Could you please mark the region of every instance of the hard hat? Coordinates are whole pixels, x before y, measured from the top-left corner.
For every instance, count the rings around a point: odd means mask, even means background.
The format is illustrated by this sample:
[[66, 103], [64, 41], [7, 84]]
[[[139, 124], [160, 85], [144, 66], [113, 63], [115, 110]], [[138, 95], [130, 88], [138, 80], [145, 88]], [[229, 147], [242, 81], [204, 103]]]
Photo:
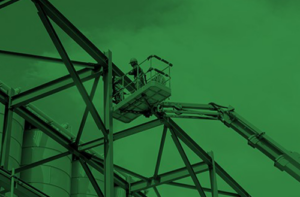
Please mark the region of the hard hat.
[[137, 63], [138, 62], [136, 58], [131, 58], [130, 60], [130, 64], [134, 62]]

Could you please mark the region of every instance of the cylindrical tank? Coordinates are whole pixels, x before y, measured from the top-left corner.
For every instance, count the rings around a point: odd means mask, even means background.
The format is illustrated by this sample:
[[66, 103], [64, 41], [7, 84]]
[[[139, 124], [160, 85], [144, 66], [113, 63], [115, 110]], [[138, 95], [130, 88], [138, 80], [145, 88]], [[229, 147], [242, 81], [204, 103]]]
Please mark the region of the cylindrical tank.
[[[71, 197], [96, 197], [97, 195], [90, 181], [81, 165], [79, 161], [78, 160], [73, 162], [72, 171], [72, 180], [71, 193]], [[104, 178], [103, 174], [102, 174], [91, 167], [90, 168], [102, 192], [104, 193]], [[122, 188], [118, 187], [114, 187], [114, 196], [117, 197], [126, 197], [126, 191]]]
[[[13, 116], [11, 131], [11, 136], [10, 149], [8, 163], [8, 170], [10, 170], [13, 168], [19, 168], [21, 163], [21, 157], [22, 147], [23, 137], [24, 125], [24, 121], [21, 117], [14, 113]], [[0, 107], [0, 139], [2, 139], [3, 129], [4, 114], [4, 110], [5, 106], [1, 104]], [[10, 193], [6, 193], [7, 196]], [[16, 176], [19, 177], [19, 175]]]
[[[27, 170], [21, 173], [21, 179], [32, 185], [34, 187], [47, 194], [52, 197], [70, 197], [71, 181], [71, 169], [72, 165], [71, 160], [71, 156], [66, 156], [61, 158], [44, 164]], [[39, 161], [64, 152], [68, 151], [41, 131], [33, 128], [34, 129], [29, 129], [24, 132], [24, 136], [22, 158], [22, 165], [26, 165], [34, 162]]]
[[[81, 165], [81, 163], [77, 160], [73, 161], [72, 168], [72, 182], [71, 193], [71, 197], [93, 197], [97, 196], [96, 192], [93, 187], [90, 181]], [[90, 168], [90, 169], [96, 180], [102, 192], [103, 190], [104, 192], [104, 176], [99, 172], [91, 167]]]
[[[16, 168], [20, 167], [21, 159], [22, 143], [23, 139], [24, 123], [24, 119], [23, 119], [19, 116], [17, 114], [13, 114], [12, 126], [11, 131], [10, 154], [9, 152], [8, 169], [9, 170], [13, 169], [11, 168]], [[0, 124], [1, 128], [0, 129], [0, 134], [2, 140], [3, 125], [4, 117], [4, 105], [0, 105]]]
[[115, 187], [114, 191], [115, 195], [114, 193], [115, 197], [126, 197], [126, 190], [122, 189], [124, 188], [119, 187]]

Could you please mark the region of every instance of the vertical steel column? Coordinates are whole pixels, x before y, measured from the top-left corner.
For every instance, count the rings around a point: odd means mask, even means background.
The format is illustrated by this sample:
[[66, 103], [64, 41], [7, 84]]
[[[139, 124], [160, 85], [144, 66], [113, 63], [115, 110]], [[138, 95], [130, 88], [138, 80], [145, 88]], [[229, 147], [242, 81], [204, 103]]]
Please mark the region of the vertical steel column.
[[11, 101], [11, 97], [13, 93], [13, 89], [10, 89], [8, 92], [9, 97], [9, 101], [5, 107], [4, 116], [3, 130], [2, 134], [1, 153], [1, 167], [2, 165], [4, 169], [8, 170], [9, 156], [10, 151], [11, 133], [12, 121], [13, 117], [13, 113], [11, 109], [10, 110]]
[[104, 152], [104, 174], [105, 182], [104, 180], [105, 193], [105, 197], [114, 197], [114, 183], [113, 162], [113, 131], [112, 102], [112, 51], [107, 51], [106, 55], [108, 59], [108, 67], [104, 69], [103, 73], [104, 85], [104, 124], [108, 132], [108, 135], [106, 139], [105, 137]]
[[213, 152], [209, 152], [208, 154], [210, 155], [212, 160], [212, 164], [211, 164], [209, 172], [210, 172], [210, 179], [211, 185], [212, 197], [218, 197], [218, 189], [217, 184], [216, 171], [215, 167], [214, 156]]
[[14, 197], [15, 182], [15, 170], [13, 167], [11, 177], [11, 184], [10, 197]]

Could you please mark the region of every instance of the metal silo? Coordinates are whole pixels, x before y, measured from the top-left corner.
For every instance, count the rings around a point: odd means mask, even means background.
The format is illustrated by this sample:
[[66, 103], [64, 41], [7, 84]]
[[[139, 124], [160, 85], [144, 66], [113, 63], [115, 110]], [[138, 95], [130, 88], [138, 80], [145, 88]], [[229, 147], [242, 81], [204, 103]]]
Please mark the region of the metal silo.
[[[22, 147], [23, 137], [24, 125], [24, 121], [21, 117], [16, 114], [13, 114], [12, 125], [11, 130], [11, 134], [10, 149], [8, 163], [8, 170], [12, 170], [12, 168], [19, 168], [21, 163], [21, 157]], [[0, 127], [1, 125], [0, 132], [0, 136], [2, 140], [3, 129], [4, 111], [4, 105], [0, 105]], [[5, 194], [9, 196], [9, 193]], [[19, 177], [19, 175], [16, 176]]]
[[[93, 187], [83, 168], [82, 169], [81, 163], [77, 160], [78, 161], [73, 161], [72, 168], [72, 180], [71, 197], [93, 197], [97, 196], [96, 192]], [[102, 174], [91, 167], [90, 168], [101, 190], [104, 191], [104, 178], [103, 174]]]
[[126, 197], [126, 190], [122, 189], [124, 188], [119, 187], [115, 187], [114, 193], [115, 191], [115, 197]]
[[[71, 179], [71, 156], [67, 156], [61, 158], [27, 170], [21, 173], [21, 179], [22, 179], [38, 189], [52, 197], [70, 197]], [[24, 136], [23, 146], [22, 165], [26, 165], [52, 156], [57, 155], [66, 151], [67, 150], [50, 138], [40, 130], [33, 128], [25, 131]]]
[[[74, 161], [73, 160], [72, 173], [72, 178], [71, 193], [71, 197], [93, 197], [97, 196], [97, 194], [92, 185], [83, 168], [78, 160]], [[90, 168], [90, 169], [100, 188], [103, 193], [104, 193], [104, 175], [99, 172], [91, 167]], [[114, 197], [125, 197], [127, 196], [126, 192], [127, 191], [122, 188], [117, 186], [114, 189]], [[101, 158], [95, 151], [91, 151], [89, 152]], [[123, 175], [116, 171], [114, 172], [120, 176], [124, 176]], [[122, 178], [126, 179], [126, 176]]]
[[[11, 138], [10, 149], [9, 158], [8, 169], [11, 170], [12, 168], [16, 168], [20, 167], [21, 159], [22, 144], [23, 138], [24, 125], [24, 121], [21, 117], [16, 114], [13, 114], [12, 126], [11, 130]], [[0, 126], [1, 124], [0, 135], [2, 139], [2, 134], [3, 130], [2, 125], [3, 127], [3, 121], [4, 115], [3, 113], [4, 109], [4, 105], [0, 105]]]

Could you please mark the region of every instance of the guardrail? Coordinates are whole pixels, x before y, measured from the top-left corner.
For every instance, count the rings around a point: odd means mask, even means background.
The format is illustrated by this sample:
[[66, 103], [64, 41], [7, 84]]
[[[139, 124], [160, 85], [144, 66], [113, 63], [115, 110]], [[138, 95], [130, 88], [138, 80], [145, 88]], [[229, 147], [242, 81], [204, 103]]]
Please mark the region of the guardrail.
[[[140, 64], [136, 66], [131, 70], [125, 74], [121, 77], [114, 77], [113, 82], [113, 89], [114, 87], [113, 95], [114, 103], [118, 103], [123, 100], [124, 100], [127, 95], [131, 94], [130, 92], [126, 91], [126, 88], [130, 85], [135, 84], [136, 90], [138, 90], [148, 83], [152, 81], [155, 81], [160, 83], [171, 89], [171, 68], [173, 65], [165, 60], [155, 55], [151, 55], [145, 60]], [[152, 62], [152, 58], [155, 58], [168, 65], [161, 69], [157, 68], [159, 66], [153, 66]], [[128, 75], [134, 75], [135, 71], [136, 73], [133, 81], [125, 86], [124, 85], [124, 81], [125, 77], [128, 77]], [[141, 66], [146, 60], [150, 60], [150, 67], [145, 73], [141, 67]]]

